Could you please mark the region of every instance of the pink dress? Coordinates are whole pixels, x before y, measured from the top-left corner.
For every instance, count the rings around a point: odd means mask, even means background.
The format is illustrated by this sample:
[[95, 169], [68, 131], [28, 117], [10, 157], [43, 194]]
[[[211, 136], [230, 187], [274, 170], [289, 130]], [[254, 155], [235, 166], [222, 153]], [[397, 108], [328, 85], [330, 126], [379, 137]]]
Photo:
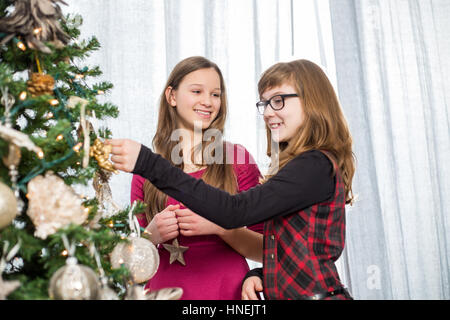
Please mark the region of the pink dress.
[[[192, 236], [188, 237], [180, 234], [178, 240], [180, 245], [190, 247], [183, 254], [186, 263], [185, 267], [177, 261], [169, 263], [170, 253], [161, 245], [157, 245], [160, 257], [160, 263], [157, 273], [148, 281], [146, 288], [153, 290], [169, 287], [180, 287], [184, 290], [181, 300], [239, 300], [241, 296], [241, 287], [242, 281], [249, 268], [245, 258], [233, 249], [217, 235]], [[252, 157], [244, 147], [228, 143], [228, 147], [234, 147], [234, 159], [233, 166], [237, 179], [239, 192], [249, 189], [259, 183], [260, 172]], [[137, 199], [143, 201], [143, 186], [145, 179], [134, 174], [131, 189], [131, 204]], [[263, 233], [263, 223], [247, 227], [259, 233]], [[205, 169], [189, 174], [197, 179], [201, 179]], [[167, 205], [180, 204], [175, 199], [168, 197]], [[147, 222], [145, 218], [138, 220], [142, 227], [147, 226]], [[173, 239], [165, 243], [171, 244]]]

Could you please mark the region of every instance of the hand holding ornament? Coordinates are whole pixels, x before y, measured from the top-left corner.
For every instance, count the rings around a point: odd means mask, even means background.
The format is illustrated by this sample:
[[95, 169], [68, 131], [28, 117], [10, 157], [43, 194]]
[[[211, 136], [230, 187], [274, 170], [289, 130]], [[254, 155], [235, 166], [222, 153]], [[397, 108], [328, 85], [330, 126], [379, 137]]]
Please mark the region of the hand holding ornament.
[[151, 234], [147, 237], [152, 243], [156, 245], [167, 241], [176, 238], [179, 234], [179, 228], [177, 219], [175, 214], [175, 210], [179, 209], [180, 205], [170, 205], [159, 213], [155, 215], [148, 225], [145, 229], [145, 233]]
[[141, 148], [141, 144], [135, 141], [127, 139], [112, 139], [104, 141], [106, 144], [110, 144], [112, 147], [111, 151], [112, 155], [111, 160], [115, 169], [127, 172], [132, 172], [136, 164], [139, 154]]
[[226, 230], [225, 229], [204, 218], [187, 208], [175, 210], [175, 212], [181, 234], [185, 236], [210, 235], [211, 234], [219, 235]]

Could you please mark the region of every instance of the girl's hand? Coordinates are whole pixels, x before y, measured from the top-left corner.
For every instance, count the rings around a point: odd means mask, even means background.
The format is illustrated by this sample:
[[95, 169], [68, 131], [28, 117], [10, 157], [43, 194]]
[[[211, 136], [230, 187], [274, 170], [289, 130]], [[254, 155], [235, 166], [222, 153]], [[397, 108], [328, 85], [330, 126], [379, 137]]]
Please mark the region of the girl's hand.
[[151, 234], [147, 237], [156, 245], [162, 243], [175, 238], [179, 235], [179, 231], [178, 222], [175, 214], [175, 210], [179, 209], [180, 205], [170, 205], [159, 213], [155, 215], [144, 230]]
[[137, 159], [141, 148], [141, 144], [135, 141], [127, 139], [110, 139], [105, 141], [106, 144], [112, 144], [112, 155], [111, 160], [115, 169], [127, 172], [132, 172], [136, 164]]
[[176, 215], [181, 234], [185, 236], [205, 235], [214, 234], [219, 235], [226, 230], [197, 214], [186, 208], [187, 209], [181, 209], [175, 210]]
[[242, 300], [260, 300], [257, 294], [257, 292], [261, 292], [263, 290], [262, 279], [257, 276], [252, 276], [247, 278], [244, 282], [242, 286]]

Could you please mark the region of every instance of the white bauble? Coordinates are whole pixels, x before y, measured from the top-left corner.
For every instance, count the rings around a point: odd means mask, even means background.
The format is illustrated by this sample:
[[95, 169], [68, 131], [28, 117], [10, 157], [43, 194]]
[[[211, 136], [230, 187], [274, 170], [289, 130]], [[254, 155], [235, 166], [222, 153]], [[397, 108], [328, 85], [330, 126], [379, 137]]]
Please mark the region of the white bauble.
[[131, 237], [127, 239], [131, 242], [127, 243], [122, 242], [117, 245], [112, 252], [111, 257], [111, 264], [113, 268], [118, 269], [123, 263], [130, 272], [134, 283], [142, 283], [152, 278], [156, 272], [159, 266], [159, 254], [153, 243], [146, 239], [135, 237]]
[[154, 291], [149, 292], [146, 294], [147, 298], [147, 300], [176, 300], [180, 299], [183, 293], [183, 292], [182, 288], [176, 287], [172, 287], [170, 288], [164, 288]]
[[16, 216], [17, 214], [17, 201], [15, 197], [14, 192], [4, 183], [0, 182], [0, 229], [1, 229], [9, 225]]
[[76, 258], [69, 257], [66, 262], [66, 266], [62, 267], [56, 271], [50, 279], [49, 292], [50, 298], [58, 300], [95, 300], [99, 297], [100, 285], [98, 277], [91, 268], [78, 264]]
[[119, 298], [115, 291], [109, 287], [107, 286], [102, 286], [100, 289], [99, 293], [98, 300], [119, 300]]

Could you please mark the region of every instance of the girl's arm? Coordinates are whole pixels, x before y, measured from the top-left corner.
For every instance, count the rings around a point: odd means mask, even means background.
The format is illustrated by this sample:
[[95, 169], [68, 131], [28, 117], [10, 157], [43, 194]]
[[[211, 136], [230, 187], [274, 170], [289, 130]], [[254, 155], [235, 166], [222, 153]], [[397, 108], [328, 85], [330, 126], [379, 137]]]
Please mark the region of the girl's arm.
[[[211, 186], [186, 174], [181, 170], [173, 166], [166, 160], [143, 145], [136, 147], [134, 142], [121, 143], [113, 146], [113, 153], [120, 156], [116, 158], [112, 157], [112, 161], [121, 164], [117, 167], [124, 170], [135, 163], [133, 172], [150, 180], [158, 189], [176, 199], [198, 214], [227, 229], [231, 229], [261, 222], [277, 216], [282, 216], [299, 211], [317, 203], [330, 199], [334, 192], [334, 178], [332, 174], [333, 168], [329, 159], [319, 151], [311, 151], [303, 153], [292, 160], [274, 176], [265, 183], [249, 190], [235, 195], [231, 195], [224, 191]], [[138, 153], [137, 160], [133, 160], [133, 152]], [[130, 154], [128, 147], [134, 151]]]
[[258, 262], [262, 263], [263, 253], [263, 234], [256, 232], [244, 227], [241, 228], [233, 229], [229, 230], [223, 229], [223, 232], [218, 234], [224, 241], [236, 251], [243, 256], [248, 259]]
[[[263, 223], [262, 223], [251, 226], [228, 230], [220, 228], [218, 235], [230, 246], [241, 255], [248, 259], [262, 263], [263, 251]], [[233, 148], [234, 160], [234, 169], [236, 176], [239, 192], [245, 191], [259, 184], [259, 181], [261, 174], [252, 156], [242, 145], [228, 145]]]
[[335, 186], [333, 173], [333, 167], [327, 156], [316, 150], [306, 152], [294, 158], [274, 176], [265, 183], [249, 190], [232, 196], [226, 192], [208, 185], [202, 181], [194, 178], [173, 166], [166, 160], [143, 145], [134, 141], [126, 139], [113, 139], [106, 142], [112, 145], [112, 160], [116, 169], [137, 174], [148, 179], [160, 190], [186, 205], [191, 210], [225, 228], [230, 229], [258, 223], [275, 217], [297, 212], [318, 203], [326, 201], [333, 196]]

